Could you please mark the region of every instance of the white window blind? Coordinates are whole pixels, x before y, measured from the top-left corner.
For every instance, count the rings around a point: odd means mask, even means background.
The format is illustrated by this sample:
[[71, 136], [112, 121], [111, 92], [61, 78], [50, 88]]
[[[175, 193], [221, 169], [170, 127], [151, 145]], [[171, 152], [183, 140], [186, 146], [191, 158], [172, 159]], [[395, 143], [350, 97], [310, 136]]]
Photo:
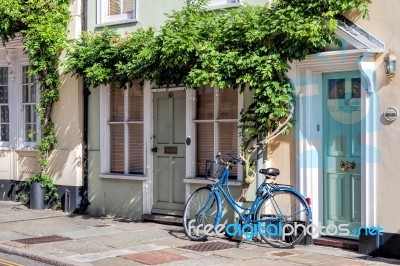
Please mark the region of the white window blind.
[[135, 174], [144, 174], [143, 157], [144, 148], [143, 121], [143, 98], [141, 88], [138, 83], [134, 83], [132, 87], [127, 90], [117, 89], [112, 83], [110, 90], [110, 120], [108, 124], [110, 128], [110, 170], [112, 173]]
[[121, 21], [132, 20], [136, 18], [136, 0], [97, 0], [98, 7], [97, 10], [98, 23], [116, 22]]
[[[238, 91], [231, 89], [220, 90], [209, 87], [203, 87], [196, 90], [196, 118], [194, 121], [196, 129], [196, 176], [204, 176], [205, 170], [206, 160], [213, 160], [216, 154], [220, 152], [225, 155], [229, 154], [234, 157], [238, 157]], [[237, 169], [235, 165], [231, 171], [231, 177], [237, 176]]]

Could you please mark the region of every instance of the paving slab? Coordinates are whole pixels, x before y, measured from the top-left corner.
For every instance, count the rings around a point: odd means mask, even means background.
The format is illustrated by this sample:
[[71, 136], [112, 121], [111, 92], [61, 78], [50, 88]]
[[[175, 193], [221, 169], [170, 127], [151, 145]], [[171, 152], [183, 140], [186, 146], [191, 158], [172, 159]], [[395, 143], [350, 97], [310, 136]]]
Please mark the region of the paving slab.
[[246, 260], [258, 258], [262, 258], [265, 256], [264, 252], [260, 252], [258, 249], [252, 248], [242, 248], [238, 247], [240, 248], [236, 248], [221, 250], [211, 252], [211, 254], [222, 257], [239, 260]]
[[0, 242], [8, 241], [13, 240], [25, 238], [27, 237], [27, 235], [11, 231], [3, 231], [4, 229], [3, 227], [0, 232]]
[[68, 259], [79, 262], [89, 262], [102, 259], [116, 257], [125, 255], [129, 254], [140, 253], [142, 252], [158, 250], [167, 248], [167, 247], [155, 245], [142, 245], [140, 246], [130, 247], [123, 249], [116, 249], [100, 252], [77, 255], [67, 257], [67, 260]]
[[126, 259], [122, 257], [118, 257], [114, 258], [107, 258], [94, 261], [90, 262], [91, 265], [100, 266], [109, 266], [113, 265], [124, 266], [139, 266], [139, 265], [143, 266], [143, 264], [141, 263]]
[[[301, 252], [297, 251], [291, 256], [278, 256], [274, 255], [274, 252], [269, 253], [269, 256], [273, 256], [277, 259], [278, 259], [282, 261], [295, 263], [309, 265], [316, 265], [321, 263], [322, 262], [326, 263], [335, 262], [338, 260], [338, 257], [329, 255], [315, 253], [307, 252]], [[279, 253], [278, 251], [276, 254]]]
[[243, 260], [234, 261], [232, 265], [249, 266], [257, 265], [270, 266], [278, 266], [276, 265], [283, 266], [296, 266], [301, 264], [286, 262], [280, 261], [272, 259], [264, 258], [257, 258], [259, 259]]
[[188, 259], [186, 257], [164, 251], [148, 251], [146, 252], [141, 252], [132, 254], [128, 254], [123, 256], [122, 257], [126, 259], [131, 260], [148, 265], [154, 265], [163, 264], [180, 261]]

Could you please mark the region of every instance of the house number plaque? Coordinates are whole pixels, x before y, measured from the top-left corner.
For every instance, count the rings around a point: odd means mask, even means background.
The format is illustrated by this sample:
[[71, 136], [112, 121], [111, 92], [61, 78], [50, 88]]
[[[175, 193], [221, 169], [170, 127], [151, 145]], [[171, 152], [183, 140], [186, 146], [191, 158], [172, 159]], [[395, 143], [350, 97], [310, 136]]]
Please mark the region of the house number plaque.
[[175, 146], [165, 146], [164, 149], [164, 154], [177, 154], [177, 147]]
[[389, 107], [385, 110], [384, 115], [384, 117], [386, 120], [391, 122], [396, 120], [398, 116], [398, 110], [394, 107]]

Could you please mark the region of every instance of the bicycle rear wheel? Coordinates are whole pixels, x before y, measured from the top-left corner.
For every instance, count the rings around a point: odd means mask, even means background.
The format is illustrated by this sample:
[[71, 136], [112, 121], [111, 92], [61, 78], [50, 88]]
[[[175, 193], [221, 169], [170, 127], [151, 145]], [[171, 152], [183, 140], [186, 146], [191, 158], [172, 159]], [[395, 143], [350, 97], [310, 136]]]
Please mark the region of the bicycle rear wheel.
[[270, 195], [265, 198], [257, 210], [256, 215], [258, 222], [259, 231], [261, 238], [271, 246], [279, 248], [289, 248], [294, 246], [304, 238], [307, 232], [307, 227], [309, 224], [311, 215], [310, 210], [306, 202], [296, 194], [290, 191], [284, 190], [272, 191]]
[[213, 225], [213, 226], [219, 212], [219, 208], [216, 196], [212, 193], [211, 189], [207, 187], [204, 187], [197, 190], [192, 194], [187, 203], [185, 207], [183, 220], [184, 230], [186, 235], [192, 240], [196, 241], [200, 241], [205, 240], [208, 236], [206, 233], [205, 226]]

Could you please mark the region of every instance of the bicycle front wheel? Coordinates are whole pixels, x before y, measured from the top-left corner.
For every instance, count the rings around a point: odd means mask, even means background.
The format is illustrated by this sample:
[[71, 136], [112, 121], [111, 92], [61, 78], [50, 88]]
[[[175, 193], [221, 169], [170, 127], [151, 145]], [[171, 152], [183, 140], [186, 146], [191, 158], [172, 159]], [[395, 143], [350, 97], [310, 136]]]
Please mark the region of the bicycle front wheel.
[[309, 224], [311, 215], [310, 210], [307, 204], [300, 196], [293, 192], [286, 190], [281, 190], [279, 191], [272, 191], [270, 195], [265, 198], [257, 210], [256, 215], [258, 222], [259, 233], [262, 239], [270, 245], [279, 248], [289, 248], [294, 246], [304, 238], [307, 232], [307, 227]]
[[192, 240], [196, 241], [200, 241], [204, 240], [208, 237], [207, 232], [211, 225], [212, 228], [219, 212], [219, 208], [218, 203], [216, 196], [212, 193], [211, 189], [207, 187], [204, 187], [197, 190], [192, 194], [187, 203], [185, 207], [183, 220], [184, 230], [186, 235]]

